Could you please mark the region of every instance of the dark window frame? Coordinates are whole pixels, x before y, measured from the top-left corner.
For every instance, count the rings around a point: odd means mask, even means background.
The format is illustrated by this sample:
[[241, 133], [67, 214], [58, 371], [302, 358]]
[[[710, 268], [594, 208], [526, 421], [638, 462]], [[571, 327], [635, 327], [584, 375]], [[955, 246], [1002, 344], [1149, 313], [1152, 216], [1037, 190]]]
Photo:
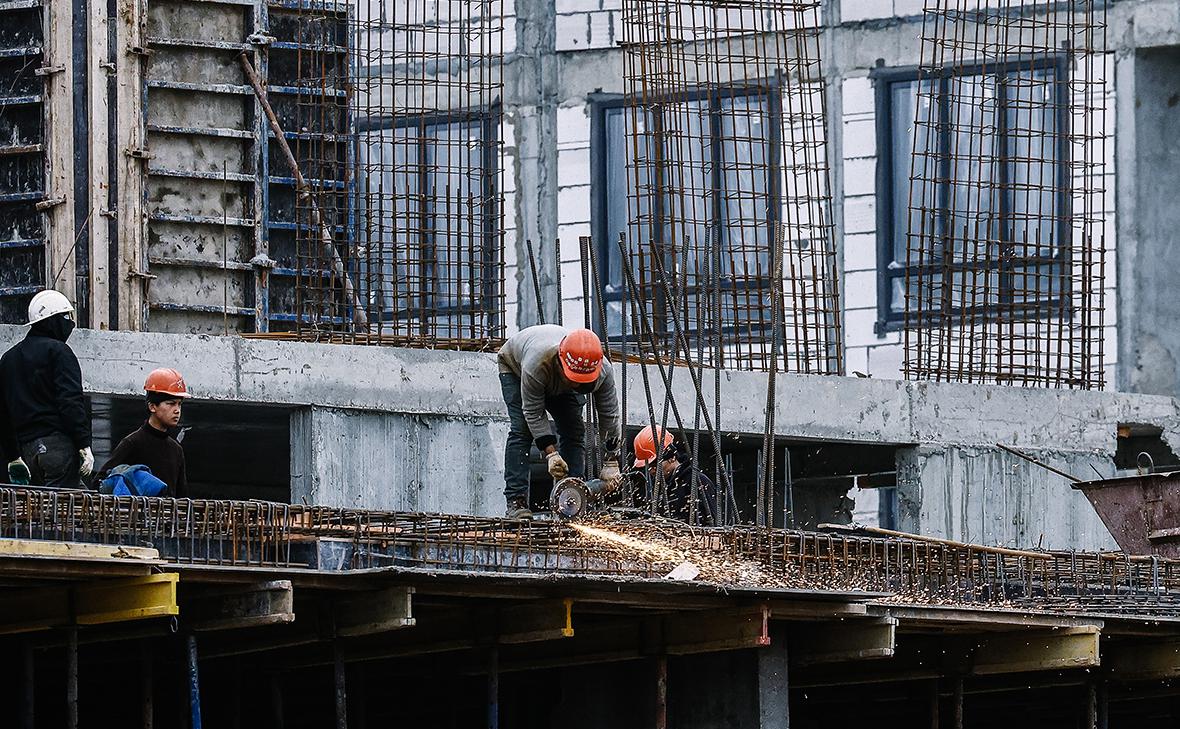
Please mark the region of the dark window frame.
[[[396, 311], [381, 308], [382, 322], [413, 321], [427, 311], [433, 316], [488, 314], [491, 328], [498, 326], [501, 314], [496, 305], [499, 281], [503, 274], [497, 239], [501, 233], [496, 223], [500, 216], [497, 183], [499, 171], [498, 147], [502, 105], [498, 102], [484, 108], [468, 108], [448, 112], [409, 116], [394, 116], [384, 115], [358, 118], [355, 127], [358, 145], [367, 133], [445, 125], [480, 125], [480, 166], [484, 174], [481, 193], [492, 209], [484, 216], [482, 229], [471, 237], [473, 247], [480, 241], [482, 276], [479, 296], [458, 304], [439, 306], [434, 299], [415, 308]], [[428, 189], [429, 171], [424, 159], [426, 144], [420, 137], [415, 143], [419, 157], [418, 190]], [[429, 216], [430, 196], [421, 194], [415, 215], [422, 219]], [[360, 225], [360, 219], [350, 211], [350, 229]], [[419, 246], [424, 249], [430, 246], [424, 242]]]
[[[949, 129], [950, 96], [946, 86], [953, 77], [1006, 75], [1014, 72], [1052, 70], [1055, 74], [1055, 123], [1058, 160], [1056, 174], [1058, 217], [1058, 260], [1053, 264], [1067, 271], [1071, 265], [1072, 243], [1069, 215], [1071, 201], [1069, 179], [1069, 57], [1060, 53], [1020, 57], [1002, 64], [977, 63], [955, 68], [942, 68], [935, 74], [916, 66], [873, 68], [869, 75], [873, 84], [877, 156], [875, 177], [876, 187], [877, 320], [874, 327], [877, 334], [906, 329], [907, 311], [891, 311], [892, 279], [906, 277], [910, 267], [888, 268], [893, 259], [894, 226], [893, 205], [895, 193], [892, 171], [895, 152], [892, 147], [893, 117], [892, 87], [894, 83], [930, 80], [940, 83], [939, 127]], [[953, 309], [948, 312], [929, 312], [929, 321], [914, 322], [919, 326], [944, 323], [947, 315], [957, 322], [969, 317], [998, 318], [1009, 312], [1019, 312], [1023, 319], [1071, 316], [1069, 296], [1048, 298], [1019, 306], [1011, 304], [1011, 284], [1001, 288], [1000, 306], [985, 305], [968, 311]], [[945, 209], [948, 182], [942, 182], [935, 191], [940, 209]], [[1001, 195], [1001, 225], [1006, 225], [1006, 199]], [[1002, 95], [998, 117], [1007, 109], [1007, 97]], [[1007, 148], [1008, 136], [1000, 133], [997, 137], [1003, 149]], [[939, 134], [938, 143], [945, 146], [948, 134]], [[1007, 164], [1000, 163], [1000, 173], [1007, 175]], [[959, 265], [954, 270], [971, 267]], [[948, 170], [941, 177], [950, 177]]]
[[[764, 101], [767, 126], [767, 201], [766, 221], [768, 240], [773, 241], [775, 225], [780, 221], [783, 201], [780, 179], [783, 169], [781, 142], [782, 105], [780, 89], [783, 80], [776, 78], [715, 89], [697, 89], [678, 93], [666, 99], [656, 98], [645, 100], [649, 110], [661, 103], [688, 103], [705, 100], [709, 102], [710, 133], [712, 158], [710, 215], [715, 229], [724, 216], [724, 164], [722, 159], [721, 100], [729, 98], [752, 98]], [[591, 121], [590, 147], [591, 199], [591, 233], [598, 260], [600, 295], [605, 303], [623, 300], [625, 276], [617, 291], [606, 292], [611, 259], [618, 257], [618, 231], [608, 231], [607, 172], [607, 115], [609, 111], [639, 107], [636, 98], [624, 94], [596, 92], [588, 96]], [[738, 290], [770, 290], [772, 283], [768, 264], [766, 273], [760, 276], [748, 276], [735, 283], [732, 276], [722, 278], [722, 292]], [[657, 245], [663, 246], [662, 196], [653, 202], [653, 214], [660, 223], [654, 226]], [[597, 331], [611, 341], [621, 341], [621, 335], [607, 333], [607, 325], [596, 310], [592, 315]], [[736, 322], [723, 328], [723, 333], [749, 330], [755, 324]], [[674, 261], [665, 259], [666, 270], [674, 270]], [[659, 322], [667, 318], [657, 313], [655, 320]], [[632, 314], [628, 310], [623, 316], [625, 321]], [[662, 294], [657, 291], [656, 300], [662, 300]], [[668, 333], [657, 327], [656, 334]], [[769, 330], [769, 323], [758, 328]]]

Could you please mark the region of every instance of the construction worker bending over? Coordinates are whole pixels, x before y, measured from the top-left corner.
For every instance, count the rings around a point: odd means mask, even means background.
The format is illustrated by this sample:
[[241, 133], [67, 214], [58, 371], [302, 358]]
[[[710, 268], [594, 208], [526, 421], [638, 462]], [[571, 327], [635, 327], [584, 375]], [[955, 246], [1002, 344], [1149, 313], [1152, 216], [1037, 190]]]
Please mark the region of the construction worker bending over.
[[122, 439], [100, 471], [100, 476], [105, 477], [118, 466], [146, 465], [153, 475], [167, 486], [167, 494], [142, 494], [147, 495], [166, 495], [184, 498], [188, 496], [185, 458], [182, 446], [170, 433], [175, 432], [179, 425], [183, 401], [190, 397], [184, 379], [176, 369], [160, 367], [149, 374], [144, 385], [148, 414], [146, 422], [139, 428]]
[[692, 457], [687, 448], [674, 441], [673, 435], [657, 427], [655, 431], [662, 432], [662, 444], [658, 455], [651, 425], [638, 433], [633, 442], [633, 449], [635, 457], [634, 468], [644, 470], [649, 486], [649, 494], [662, 479], [665, 497], [658, 506], [658, 510], [677, 520], [689, 521], [692, 516], [691, 512], [693, 480], [696, 473], [697, 499], [697, 523], [708, 526], [719, 525], [716, 487], [710, 479], [692, 464]]
[[28, 308], [30, 330], [25, 338], [9, 349], [0, 359], [0, 447], [9, 466], [9, 478], [14, 481], [28, 474], [35, 485], [77, 488], [81, 485], [80, 476], [89, 476], [93, 469], [90, 420], [83, 396], [81, 371], [78, 359], [66, 342], [75, 326], [73, 307], [65, 296], [55, 290], [44, 290], [33, 296]]
[[[610, 363], [604, 361], [601, 342], [595, 333], [587, 329], [568, 330], [558, 325], [538, 325], [523, 329], [507, 340], [498, 353], [501, 386], [510, 419], [505, 455], [505, 493], [508, 518], [529, 518], [529, 450], [534, 441], [546, 458], [548, 471], [555, 481], [568, 476], [585, 478], [585, 427], [582, 410], [588, 396], [592, 396], [606, 453], [599, 477], [615, 487], [621, 479], [617, 453], [621, 434], [621, 419], [615, 381]], [[553, 416], [557, 432], [555, 437], [545, 412]]]

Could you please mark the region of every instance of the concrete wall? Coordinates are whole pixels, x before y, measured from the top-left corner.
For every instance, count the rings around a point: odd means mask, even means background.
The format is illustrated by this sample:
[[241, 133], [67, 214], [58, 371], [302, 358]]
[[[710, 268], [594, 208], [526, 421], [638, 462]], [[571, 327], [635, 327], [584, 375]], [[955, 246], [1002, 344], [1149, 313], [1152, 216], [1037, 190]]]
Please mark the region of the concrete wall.
[[367, 412], [334, 408], [308, 407], [296, 411], [291, 420], [292, 501], [362, 508], [489, 515], [503, 510], [503, 456], [507, 425], [504, 419]]
[[1180, 184], [1180, 150], [1176, 143], [1176, 115], [1180, 92], [1180, 46], [1139, 50], [1122, 61], [1126, 68], [1120, 78], [1127, 82], [1128, 101], [1126, 113], [1133, 116], [1133, 141], [1125, 145], [1127, 153], [1121, 160], [1128, 175], [1138, 182], [1121, 197], [1131, 212], [1124, 221], [1125, 246], [1133, 251], [1132, 265], [1122, 272], [1121, 282], [1128, 290], [1154, 292], [1153, 296], [1135, 297], [1132, 317], [1128, 317], [1122, 356], [1127, 360], [1123, 385], [1131, 391], [1172, 394], [1180, 391], [1180, 330], [1175, 326], [1180, 305], [1180, 288], [1177, 284], [1177, 273], [1180, 269], [1180, 247], [1177, 243], [1177, 227], [1180, 222], [1180, 212], [1175, 203], [1175, 191]]
[[[164, 365], [181, 367], [195, 396], [206, 400], [293, 406], [291, 471], [294, 498], [328, 504], [489, 514], [500, 512], [502, 445], [507, 426], [492, 354], [277, 342], [210, 336], [78, 330], [70, 340], [81, 361], [87, 392], [104, 395], [137, 395], [148, 370]], [[1065, 391], [779, 374], [776, 387], [776, 434], [787, 439], [899, 445], [899, 517], [903, 529], [967, 540], [1023, 545], [1106, 547], [1111, 543], [1081, 495], [1071, 489], [1066, 480], [997, 450], [996, 443], [1014, 446], [1083, 479], [1110, 474], [1119, 423], [1145, 423], [1160, 426], [1173, 449], [1180, 447], [1180, 407], [1173, 398], [1123, 393]], [[726, 432], [761, 434], [767, 381], [760, 373], [722, 372], [721, 388]], [[673, 397], [690, 414], [696, 393], [683, 373], [674, 380]], [[632, 395], [627, 404], [627, 421], [635, 427], [647, 422], [646, 403]], [[635, 365], [619, 369], [632, 393], [641, 392], [640, 373]], [[22, 327], [0, 326], [0, 349], [22, 336]], [[712, 376], [704, 377], [706, 402], [713, 402]]]

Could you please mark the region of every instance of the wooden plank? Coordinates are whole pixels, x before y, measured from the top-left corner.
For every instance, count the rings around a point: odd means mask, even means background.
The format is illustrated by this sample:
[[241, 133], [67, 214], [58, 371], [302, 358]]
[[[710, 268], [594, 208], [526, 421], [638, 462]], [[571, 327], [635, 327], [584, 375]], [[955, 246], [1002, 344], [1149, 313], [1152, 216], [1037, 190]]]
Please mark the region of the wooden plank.
[[80, 241], [78, 246], [89, 245], [90, 328], [104, 330], [111, 328], [110, 284], [111, 265], [117, 263], [110, 260], [110, 218], [103, 213], [111, 213], [117, 202], [110, 198], [112, 169], [108, 159], [110, 140], [108, 131], [109, 107], [108, 82], [115, 70], [109, 69], [109, 48], [108, 24], [117, 21], [108, 17], [104, 9], [90, 7], [87, 45], [89, 77], [88, 81], [89, 125], [89, 168], [90, 172], [89, 203], [90, 214], [89, 239]]
[[893, 617], [899, 620], [899, 630], [903, 631], [910, 627], [919, 627], [925, 630], [967, 631], [974, 632], [995, 630], [1005, 632], [1016, 629], [1039, 628], [1103, 627], [1103, 621], [1098, 619], [1073, 617], [1063, 615], [1033, 614], [1011, 610], [977, 609], [959, 607], [874, 605], [869, 606], [869, 613], [880, 617]]
[[45, 260], [47, 268], [45, 283], [47, 288], [53, 288], [61, 292], [77, 307], [80, 303], [76, 299], [74, 241], [74, 205], [73, 92], [72, 87], [73, 75], [72, 2], [50, 2], [43, 6], [44, 28], [43, 67], [58, 68], [44, 77], [45, 150], [46, 168], [45, 194], [47, 200], [59, 199], [64, 201], [47, 209], [44, 213], [46, 236]]
[[339, 601], [335, 606], [336, 626], [336, 634], [342, 637], [361, 636], [390, 631], [413, 626], [416, 622], [412, 615], [412, 603], [411, 599], [414, 589], [410, 587], [397, 586], [387, 588], [360, 596]]
[[295, 620], [292, 583], [288, 580], [277, 580], [248, 585], [236, 585], [223, 590], [202, 591], [186, 596], [182, 601], [184, 626], [197, 631], [224, 630], [290, 623]]
[[970, 672], [975, 675], [984, 675], [1097, 667], [1099, 663], [1099, 645], [1100, 629], [1093, 626], [1087, 626], [1051, 631], [1030, 631], [1007, 634], [990, 635], [977, 639], [970, 658]]
[[144, 0], [117, 0], [116, 31], [116, 46], [118, 54], [115, 104], [117, 112], [116, 167], [118, 196], [119, 266], [111, 275], [117, 278], [119, 289], [118, 329], [135, 331], [143, 329], [146, 321], [146, 224], [144, 194], [146, 161], [130, 152], [146, 147], [146, 138], [143, 103], [145, 55], [135, 51], [143, 48], [145, 16]]
[[810, 624], [797, 624], [792, 626], [789, 640], [791, 662], [797, 666], [803, 666], [892, 657], [895, 653], [897, 618], [883, 618]]
[[1102, 647], [1101, 660], [1103, 670], [1111, 680], [1121, 681], [1164, 680], [1180, 678], [1180, 638], [1173, 637], [1161, 640], [1124, 640], [1105, 642]]
[[574, 633], [572, 622], [572, 599], [567, 598], [558, 600], [545, 600], [532, 602], [501, 612], [500, 627], [498, 634], [498, 643], [505, 644], [528, 643], [532, 642], [572, 637]]
[[664, 653], [677, 655], [761, 647], [770, 645], [769, 631], [770, 607], [763, 604], [744, 608], [702, 611], [669, 615], [663, 618], [661, 633]]
[[47, 557], [65, 559], [120, 559], [159, 560], [159, 552], [154, 548], [74, 542], [10, 539], [0, 539], [0, 556], [9, 557]]

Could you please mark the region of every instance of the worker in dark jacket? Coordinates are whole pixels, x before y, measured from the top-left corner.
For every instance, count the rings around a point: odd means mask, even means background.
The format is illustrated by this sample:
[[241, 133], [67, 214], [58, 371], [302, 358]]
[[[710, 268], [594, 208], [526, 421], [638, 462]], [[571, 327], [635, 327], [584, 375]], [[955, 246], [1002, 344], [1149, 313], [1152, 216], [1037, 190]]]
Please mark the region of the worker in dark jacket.
[[718, 525], [717, 491], [712, 481], [701, 470], [694, 467], [691, 455], [684, 445], [675, 441], [672, 434], [657, 427], [656, 432], [662, 432], [661, 447], [658, 455], [651, 427], [644, 428], [634, 439], [635, 468], [644, 470], [651, 492], [661, 480], [666, 498], [661, 500], [666, 509], [660, 509], [669, 517], [683, 521], [690, 521], [694, 476], [697, 490], [696, 523], [709, 526]]
[[[617, 454], [621, 433], [621, 415], [613, 371], [609, 362], [604, 360], [601, 341], [595, 333], [587, 329], [568, 330], [558, 325], [537, 325], [521, 330], [508, 339], [498, 352], [499, 377], [510, 423], [505, 452], [505, 493], [508, 518], [517, 519], [532, 518], [528, 507], [530, 446], [533, 442], [546, 458], [547, 470], [555, 482], [568, 476], [585, 478], [585, 428], [583, 408], [587, 398], [591, 398], [599, 421], [599, 434], [606, 452], [598, 477], [615, 488], [622, 479]], [[553, 416], [556, 426], [555, 435], [546, 413]]]
[[116, 466], [146, 465], [154, 475], [168, 485], [168, 495], [184, 498], [188, 495], [185, 458], [182, 446], [170, 433], [175, 432], [179, 425], [183, 402], [189, 395], [185, 381], [177, 370], [170, 368], [159, 368], [149, 374], [144, 386], [147, 401], [148, 419], [140, 428], [122, 439], [99, 473], [100, 479], [106, 477]]
[[90, 419], [83, 396], [80, 364], [66, 341], [74, 328], [74, 309], [66, 297], [57, 291], [45, 290], [35, 295], [28, 306], [30, 333], [0, 357], [0, 449], [9, 465], [10, 481], [29, 472], [33, 483], [37, 485], [78, 488], [81, 476], [89, 476], [93, 469]]

